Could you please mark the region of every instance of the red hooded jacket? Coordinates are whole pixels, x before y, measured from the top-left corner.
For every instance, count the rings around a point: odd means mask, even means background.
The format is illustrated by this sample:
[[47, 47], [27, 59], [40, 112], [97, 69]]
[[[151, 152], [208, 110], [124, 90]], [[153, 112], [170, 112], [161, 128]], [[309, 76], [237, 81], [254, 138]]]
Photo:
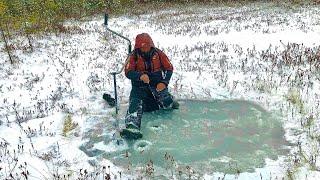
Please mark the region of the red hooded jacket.
[[[155, 47], [152, 38], [147, 33], [137, 34], [135, 41], [135, 46], [134, 50], [130, 55], [126, 65], [125, 66], [125, 72], [126, 76], [132, 81], [132, 86], [143, 86], [145, 85], [140, 79], [141, 74], [148, 74], [150, 81], [150, 85], [155, 86], [157, 83], [162, 82], [168, 85], [173, 71], [173, 67], [168, 58], [163, 52]], [[146, 55], [140, 51], [140, 47], [149, 47], [151, 48], [150, 52]]]

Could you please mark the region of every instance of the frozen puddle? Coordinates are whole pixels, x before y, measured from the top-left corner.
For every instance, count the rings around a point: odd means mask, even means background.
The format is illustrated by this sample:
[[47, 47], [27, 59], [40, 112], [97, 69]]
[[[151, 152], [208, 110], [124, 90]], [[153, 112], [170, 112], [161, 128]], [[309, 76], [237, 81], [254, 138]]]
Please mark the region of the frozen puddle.
[[133, 166], [133, 168], [138, 167], [146, 167], [151, 160], [156, 169], [164, 170], [170, 168], [185, 167], [189, 166], [197, 172], [201, 174], [208, 172], [221, 172], [230, 174], [234, 174], [238, 172], [253, 172], [255, 168], [259, 168], [264, 167], [266, 158], [276, 160], [279, 156], [288, 154], [288, 143], [284, 138], [284, 132], [278, 116], [266, 111], [258, 105], [251, 102], [238, 100], [226, 101], [215, 101], [211, 102], [190, 100], [181, 102], [180, 110], [160, 111], [152, 113], [145, 113], [142, 122], [142, 130], [144, 137], [140, 140], [132, 142], [126, 142], [118, 147], [112, 139], [112, 128], [109, 121], [104, 123], [96, 121], [100, 128], [104, 128], [99, 135], [92, 133], [87, 136], [88, 140], [81, 148], [89, 156], [103, 157], [113, 161], [116, 165], [124, 167]]

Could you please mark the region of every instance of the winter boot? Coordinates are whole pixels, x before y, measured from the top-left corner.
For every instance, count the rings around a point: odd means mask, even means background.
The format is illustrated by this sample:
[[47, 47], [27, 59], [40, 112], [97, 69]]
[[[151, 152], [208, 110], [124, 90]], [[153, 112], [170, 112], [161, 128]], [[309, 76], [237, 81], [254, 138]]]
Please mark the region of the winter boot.
[[142, 138], [143, 135], [142, 134], [137, 126], [136, 126], [132, 123], [128, 124], [127, 124], [125, 129], [123, 129], [120, 133], [121, 137], [132, 140], [138, 139]]

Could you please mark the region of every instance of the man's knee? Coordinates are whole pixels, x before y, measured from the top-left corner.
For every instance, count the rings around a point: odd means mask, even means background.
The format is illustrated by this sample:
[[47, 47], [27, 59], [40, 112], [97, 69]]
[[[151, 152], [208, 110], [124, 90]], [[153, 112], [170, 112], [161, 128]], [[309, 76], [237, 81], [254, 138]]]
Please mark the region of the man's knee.
[[159, 101], [164, 108], [170, 108], [172, 106], [173, 102], [173, 97], [169, 92], [167, 88], [159, 92], [158, 93]]

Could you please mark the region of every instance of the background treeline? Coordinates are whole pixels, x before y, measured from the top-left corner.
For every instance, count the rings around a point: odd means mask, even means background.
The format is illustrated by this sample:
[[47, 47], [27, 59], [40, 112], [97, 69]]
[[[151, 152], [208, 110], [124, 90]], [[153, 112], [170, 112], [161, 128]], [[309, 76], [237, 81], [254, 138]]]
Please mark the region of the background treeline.
[[[112, 13], [123, 13], [127, 10], [132, 10], [132, 7], [143, 8], [141, 5], [146, 4], [153, 4], [155, 8], [159, 2], [163, 8], [163, 3], [183, 3], [198, 2], [202, 3], [213, 2], [223, 3], [228, 2], [247, 2], [251, 0], [0, 0], [0, 29], [7, 34], [13, 31], [27, 33], [34, 33], [46, 31], [57, 30], [61, 25], [61, 23], [67, 19], [73, 18], [77, 19], [99, 13], [102, 13], [106, 8]], [[290, 0], [293, 2], [303, 2], [303, 0]]]
[[80, 18], [86, 16], [91, 15], [100, 11], [106, 7], [107, 3], [110, 4], [108, 0], [0, 0], [0, 18], [1, 26], [2, 30], [7, 31], [21, 31], [29, 33], [33, 33], [46, 30], [50, 30], [55, 29], [65, 20], [71, 18]]
[[[34, 34], [46, 32], [54, 32], [58, 33], [67, 31], [63, 24], [64, 21], [70, 19], [74, 19], [78, 20], [92, 15], [101, 14], [106, 11], [112, 14], [121, 14], [128, 13], [137, 14], [152, 10], [159, 9], [175, 5], [194, 3], [220, 3], [232, 5], [242, 3], [252, 2], [258, 0], [0, 0], [0, 42], [4, 42], [4, 49], [8, 54], [11, 63], [15, 62], [14, 61], [10, 52], [16, 48], [10, 42], [10, 40], [17, 35], [25, 37], [28, 41], [28, 45], [27, 49], [33, 51], [32, 41], [32, 37]], [[259, 0], [263, 2], [268, 1], [296, 3], [319, 2], [320, 0]]]

